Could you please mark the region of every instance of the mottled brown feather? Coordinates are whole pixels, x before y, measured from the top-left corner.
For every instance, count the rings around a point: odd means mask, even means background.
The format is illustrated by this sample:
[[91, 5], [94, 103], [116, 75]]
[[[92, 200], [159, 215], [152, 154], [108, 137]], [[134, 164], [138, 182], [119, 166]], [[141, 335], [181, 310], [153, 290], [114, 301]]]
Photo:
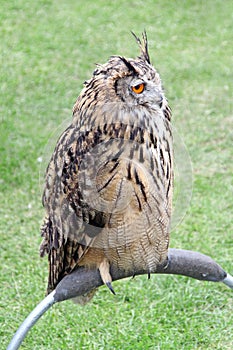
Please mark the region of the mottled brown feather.
[[[106, 64], [97, 66], [92, 78], [84, 84], [84, 87], [73, 108], [73, 122], [63, 133], [58, 141], [47, 169], [43, 202], [46, 214], [41, 230], [43, 239], [40, 249], [40, 255], [49, 254], [49, 269], [48, 292], [52, 291], [64, 276], [80, 266], [86, 266], [90, 268], [98, 268], [105, 283], [111, 280], [108, 269], [110, 265], [132, 271], [145, 267], [149, 273], [155, 271], [158, 265], [166, 262], [169, 239], [173, 185], [173, 154], [171, 124], [171, 112], [164, 94], [158, 73], [150, 63], [146, 34], [144, 33], [142, 42], [137, 38], [142, 55], [135, 59], [127, 59], [121, 56], [112, 56]], [[146, 89], [139, 97], [131, 91], [131, 85], [143, 83]]]

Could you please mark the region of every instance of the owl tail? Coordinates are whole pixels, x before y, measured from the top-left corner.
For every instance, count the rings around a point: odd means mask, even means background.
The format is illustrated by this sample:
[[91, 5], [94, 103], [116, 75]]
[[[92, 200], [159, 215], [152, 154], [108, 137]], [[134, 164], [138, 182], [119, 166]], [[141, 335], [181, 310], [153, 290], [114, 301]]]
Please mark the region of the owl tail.
[[83, 295], [79, 296], [76, 297], [72, 299], [73, 302], [77, 304], [85, 306], [84, 305], [86, 304], [92, 299], [94, 295], [97, 290], [97, 288], [96, 288], [91, 291]]

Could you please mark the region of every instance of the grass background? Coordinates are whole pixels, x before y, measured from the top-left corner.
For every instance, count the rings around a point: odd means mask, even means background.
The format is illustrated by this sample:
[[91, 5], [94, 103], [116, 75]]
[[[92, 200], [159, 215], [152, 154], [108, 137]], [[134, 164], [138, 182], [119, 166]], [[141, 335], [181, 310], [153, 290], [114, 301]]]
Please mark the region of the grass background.
[[[27, 315], [44, 296], [47, 277], [47, 261], [38, 257], [38, 248], [41, 240], [39, 230], [43, 214], [39, 173], [45, 169], [51, 147], [46, 147], [47, 143], [55, 142], [59, 124], [70, 121], [72, 108], [84, 80], [90, 77], [96, 62], [104, 63], [111, 54], [120, 54], [133, 57], [138, 54], [137, 46], [129, 33], [131, 29], [139, 34], [146, 28], [148, 35], [152, 61], [161, 74], [173, 112], [173, 120], [188, 149], [193, 165], [193, 197], [185, 219], [172, 233], [170, 246], [200, 251], [211, 256], [229, 272], [233, 272], [233, 180], [232, 94], [233, 96], [232, 55], [233, 3], [229, 0], [206, 0], [110, 1], [40, 0], [36, 1], [18, 0], [0, 0], [1, 55], [0, 76], [0, 239], [0, 327], [1, 349], [5, 349], [15, 331]], [[70, 301], [55, 305], [34, 327], [23, 343], [22, 349], [220, 349], [233, 349], [233, 294], [224, 285], [200, 282], [182, 277], [154, 275], [149, 282], [145, 276], [113, 283], [117, 296], [112, 296], [105, 288], [101, 288], [92, 302], [84, 308], [75, 305]]]

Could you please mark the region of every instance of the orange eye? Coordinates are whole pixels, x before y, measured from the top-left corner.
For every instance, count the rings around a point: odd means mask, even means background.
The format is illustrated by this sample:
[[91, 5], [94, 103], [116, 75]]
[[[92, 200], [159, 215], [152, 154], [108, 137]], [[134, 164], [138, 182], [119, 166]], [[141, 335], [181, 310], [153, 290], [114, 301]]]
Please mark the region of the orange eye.
[[132, 87], [132, 91], [137, 94], [139, 94], [143, 92], [145, 87], [145, 84], [144, 83], [140, 83], [140, 84], [133, 86]]

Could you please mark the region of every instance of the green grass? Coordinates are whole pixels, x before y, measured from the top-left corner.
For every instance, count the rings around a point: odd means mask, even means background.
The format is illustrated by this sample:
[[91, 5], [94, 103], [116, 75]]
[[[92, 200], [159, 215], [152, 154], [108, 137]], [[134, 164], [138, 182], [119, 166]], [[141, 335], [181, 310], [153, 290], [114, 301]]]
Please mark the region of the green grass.
[[[89, 78], [96, 62], [104, 63], [111, 54], [120, 54], [133, 57], [138, 54], [137, 46], [129, 33], [131, 29], [139, 34], [146, 28], [148, 34], [151, 58], [161, 74], [173, 112], [174, 123], [185, 143], [193, 163], [193, 197], [185, 220], [171, 232], [171, 247], [197, 250], [211, 256], [229, 272], [233, 272], [233, 179], [233, 132], [232, 28], [233, 3], [229, 0], [183, 1], [158, 0], [136, 1], [54, 1], [0, 0], [1, 51], [0, 86], [0, 242], [0, 327], [1, 347], [5, 349], [15, 331], [27, 315], [44, 296], [47, 276], [47, 260], [38, 258], [38, 248], [41, 240], [39, 230], [43, 214], [39, 174], [44, 171], [52, 147], [45, 144], [55, 143], [57, 132], [51, 136], [61, 123], [67, 123], [71, 118], [72, 107], [85, 79]], [[24, 341], [22, 349], [181, 349], [233, 349], [233, 293], [222, 284], [204, 283], [182, 277], [154, 275], [149, 282], [145, 276], [113, 283], [117, 294], [115, 298], [103, 286], [91, 303], [84, 308], [75, 305], [70, 301], [55, 305], [35, 326]]]

